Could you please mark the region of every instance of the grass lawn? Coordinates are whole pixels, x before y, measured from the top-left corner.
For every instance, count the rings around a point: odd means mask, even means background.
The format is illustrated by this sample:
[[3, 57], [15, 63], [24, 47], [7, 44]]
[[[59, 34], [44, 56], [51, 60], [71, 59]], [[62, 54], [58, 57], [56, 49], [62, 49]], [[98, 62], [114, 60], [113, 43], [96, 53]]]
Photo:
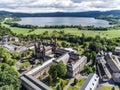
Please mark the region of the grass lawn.
[[71, 86], [67, 89], [70, 90], [80, 90], [76, 87]]
[[63, 29], [37, 29], [34, 31], [28, 34], [41, 34], [46, 31], [49, 31], [47, 32], [52, 33], [52, 31], [56, 30], [57, 31], [64, 30], [66, 34], [67, 33], [72, 33], [70, 34], [81, 36], [83, 32], [85, 35], [85, 36], [89, 37], [87, 36], [96, 37], [94, 36], [98, 35], [102, 37], [107, 37], [111, 38], [120, 37], [120, 30], [115, 30], [101, 31], [97, 31], [83, 30], [79, 30], [76, 28], [67, 28]]
[[65, 33], [69, 33], [75, 35], [81, 36], [83, 32], [85, 35], [85, 36], [89, 37], [87, 36], [96, 37], [94, 36], [98, 35], [102, 37], [114, 38], [119, 37], [120, 37], [120, 30], [115, 30], [101, 31], [97, 31], [83, 30], [79, 30], [76, 28], [71, 28], [59, 29], [37, 29], [32, 32], [29, 33], [29, 31], [30, 29], [23, 28], [11, 27], [10, 26], [5, 24], [2, 22], [2, 25], [7, 27], [11, 29], [11, 31], [17, 34], [25, 34], [23, 35], [31, 34], [43, 34], [43, 32], [48, 31], [49, 33], [49, 34], [53, 32], [55, 30], [57, 31], [64, 30]]
[[78, 80], [78, 82], [76, 85], [72, 86], [69, 87], [68, 90], [79, 90], [80, 86], [82, 86], [84, 83], [86, 79], [82, 79]]
[[11, 29], [11, 31], [17, 34], [21, 34], [25, 35], [28, 34], [28, 33], [30, 29], [22, 28], [12, 27], [8, 26], [10, 25], [4, 24], [4, 22], [2, 22], [2, 25], [10, 29]]
[[46, 31], [49, 31], [47, 32], [52, 33], [52, 31], [56, 30], [57, 31], [64, 30], [65, 33], [72, 33], [70, 34], [81, 36], [83, 32], [85, 35], [85, 36], [89, 37], [87, 36], [95, 37], [97, 35], [101, 36], [102, 37], [107, 37], [111, 38], [120, 37], [120, 30], [115, 30], [101, 31], [97, 31], [83, 30], [79, 30], [76, 28], [67, 28], [63, 29], [37, 29], [34, 31], [28, 34], [41, 34]]
[[57, 86], [59, 85], [61, 81], [63, 82], [64, 86], [64, 87], [68, 84], [69, 80], [70, 79], [60, 79], [60, 82], [59, 82], [54, 86], [49, 86], [54, 90], [56, 90]]
[[82, 80], [78, 80], [77, 86], [82, 86], [86, 79], [80, 79]]
[[[112, 90], [113, 87], [111, 86], [102, 86], [101, 90]], [[119, 90], [119, 89], [115, 87], [115, 90]]]

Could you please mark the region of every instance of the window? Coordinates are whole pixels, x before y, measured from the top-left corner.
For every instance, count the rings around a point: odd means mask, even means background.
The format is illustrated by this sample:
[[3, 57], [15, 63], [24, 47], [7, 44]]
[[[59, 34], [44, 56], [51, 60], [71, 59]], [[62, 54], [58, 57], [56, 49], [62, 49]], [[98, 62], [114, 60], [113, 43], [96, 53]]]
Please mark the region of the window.
[[95, 77], [98, 78], [98, 76]]
[[89, 89], [92, 90], [92, 88]]

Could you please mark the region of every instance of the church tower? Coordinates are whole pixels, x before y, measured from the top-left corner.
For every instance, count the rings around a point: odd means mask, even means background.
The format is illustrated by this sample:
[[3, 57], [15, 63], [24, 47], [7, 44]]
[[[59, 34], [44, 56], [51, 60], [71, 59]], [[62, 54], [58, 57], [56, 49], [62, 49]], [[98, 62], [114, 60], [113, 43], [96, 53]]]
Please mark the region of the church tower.
[[41, 40], [39, 42], [35, 44], [35, 54], [37, 58], [42, 58], [43, 56], [43, 46]]
[[52, 48], [53, 52], [55, 52], [57, 48], [57, 38], [55, 38], [53, 44]]

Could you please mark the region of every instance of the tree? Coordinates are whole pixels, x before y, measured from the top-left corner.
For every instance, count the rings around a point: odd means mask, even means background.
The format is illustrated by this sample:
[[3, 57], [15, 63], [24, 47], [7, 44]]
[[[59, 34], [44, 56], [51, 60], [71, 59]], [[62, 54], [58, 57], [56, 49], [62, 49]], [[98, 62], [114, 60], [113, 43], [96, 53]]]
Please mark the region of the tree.
[[67, 72], [67, 68], [61, 60], [58, 64], [54, 64], [56, 63], [52, 64], [52, 65], [49, 70], [49, 74], [50, 74], [54, 82], [58, 81], [57, 80], [57, 76], [58, 77], [60, 78], [65, 76]]
[[61, 45], [63, 46], [61, 47], [66, 47], [67, 45], [65, 41], [62, 41]]
[[116, 90], [115, 87], [111, 87], [113, 88], [110, 90]]
[[0, 63], [0, 90], [2, 89], [3, 90], [19, 90], [21, 85], [19, 78], [19, 76], [17, 72], [11, 67], [8, 65], [4, 63]]
[[60, 85], [58, 85], [56, 89], [58, 90], [62, 90], [62, 89]]
[[16, 60], [11, 58], [11, 56], [9, 52], [2, 47], [0, 45], [0, 58], [3, 58], [3, 61], [1, 62], [9, 64], [10, 66], [14, 65]]
[[67, 72], [67, 68], [65, 64], [61, 61], [57, 64], [57, 67], [56, 65], [58, 77], [60, 77], [60, 78], [65, 76]]
[[6, 86], [2, 86], [0, 89], [1, 90], [14, 90], [14, 89], [13, 85], [7, 86], [9, 85], [4, 85]]
[[96, 43], [91, 43], [89, 46], [90, 50], [95, 51], [97, 54], [99, 52], [99, 48]]
[[30, 65], [30, 63], [29, 62], [25, 62], [20, 66], [20, 70], [25, 69], [27, 69]]
[[85, 41], [85, 36], [83, 32], [82, 35], [82, 41], [81, 39], [82, 43], [83, 45]]
[[63, 90], [64, 87], [64, 83], [61, 79], [60, 85]]
[[13, 59], [20, 59], [20, 55], [18, 53], [14, 52], [11, 54]]
[[48, 85], [50, 85], [51, 87], [52, 83], [52, 78], [49, 74], [48, 79]]
[[54, 82], [55, 81], [57, 80], [57, 75], [56, 64], [52, 64], [52, 65], [49, 70], [49, 74], [50, 74]]
[[93, 51], [92, 54], [92, 58], [93, 62], [92, 60], [92, 65], [96, 65], [96, 60], [97, 56], [96, 52]]
[[78, 81], [75, 77], [74, 81], [74, 85], [75, 85], [79, 82]]

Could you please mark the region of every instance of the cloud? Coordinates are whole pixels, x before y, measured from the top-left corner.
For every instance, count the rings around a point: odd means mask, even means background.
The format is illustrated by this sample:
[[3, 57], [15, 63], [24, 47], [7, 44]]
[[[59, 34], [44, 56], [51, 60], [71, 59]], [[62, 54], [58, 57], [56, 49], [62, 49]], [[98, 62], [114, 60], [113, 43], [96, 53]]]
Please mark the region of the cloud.
[[4, 10], [16, 12], [33, 12], [31, 13], [38, 12], [79, 12], [83, 11], [96, 10], [104, 11], [109, 10], [113, 10], [120, 9], [120, 0], [1, 0], [0, 3], [0, 10]]

